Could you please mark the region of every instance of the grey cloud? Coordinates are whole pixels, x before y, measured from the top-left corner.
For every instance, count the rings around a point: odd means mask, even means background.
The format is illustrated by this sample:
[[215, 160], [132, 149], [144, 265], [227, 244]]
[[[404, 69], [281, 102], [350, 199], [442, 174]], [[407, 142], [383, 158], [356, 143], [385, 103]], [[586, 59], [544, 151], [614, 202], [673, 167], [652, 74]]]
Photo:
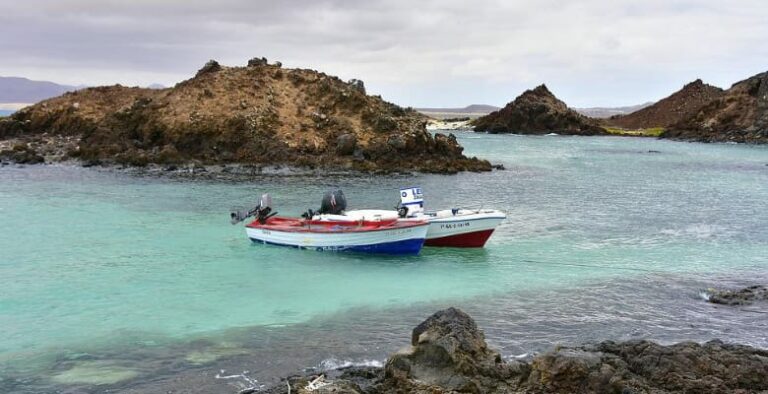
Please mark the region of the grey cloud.
[[282, 60], [288, 66], [314, 68], [347, 78], [364, 78], [370, 90], [405, 105], [460, 105], [476, 102], [502, 104], [524, 89], [544, 81], [573, 105], [629, 104], [654, 99], [697, 77], [722, 85], [768, 68], [768, 50], [763, 38], [768, 36], [768, 2], [751, 0], [728, 3], [714, 0], [682, 1], [607, 2], [592, 0], [575, 2], [545, 1], [360, 1], [337, 0], [259, 1], [190, 1], [34, 0], [7, 4], [0, 16], [0, 51], [5, 59], [0, 65], [0, 74], [15, 74], [70, 83], [171, 83], [189, 76], [206, 60], [213, 57], [227, 64], [242, 64], [252, 55]]

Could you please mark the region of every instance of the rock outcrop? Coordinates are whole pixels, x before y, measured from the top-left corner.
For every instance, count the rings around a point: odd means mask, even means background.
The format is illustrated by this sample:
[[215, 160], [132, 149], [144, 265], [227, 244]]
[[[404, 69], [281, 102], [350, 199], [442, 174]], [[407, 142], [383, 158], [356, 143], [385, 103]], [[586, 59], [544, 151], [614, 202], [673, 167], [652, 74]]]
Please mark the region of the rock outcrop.
[[756, 143], [768, 143], [768, 71], [736, 83], [719, 97], [711, 101], [689, 116], [670, 126], [661, 137], [709, 142], [733, 142]]
[[72, 156], [88, 162], [115, 163], [140, 166], [150, 163], [179, 164], [194, 161], [206, 164], [239, 163], [259, 165], [293, 165], [302, 167], [352, 169], [366, 171], [414, 171], [448, 173], [463, 171], [486, 171], [492, 169], [488, 161], [465, 157], [454, 136], [432, 135], [425, 128], [426, 118], [411, 109], [405, 109], [374, 96], [367, 96], [363, 82], [358, 80], [346, 81], [312, 70], [282, 68], [278, 63], [271, 65], [263, 57], [249, 60], [247, 67], [226, 67], [212, 60], [205, 64], [194, 77], [167, 89], [146, 89], [117, 86], [89, 88], [38, 103], [0, 121], [0, 139], [25, 138], [46, 133], [53, 135], [81, 136], [79, 147], [71, 152]]
[[[535, 357], [531, 362], [503, 361], [499, 354], [488, 347], [481, 332], [470, 317], [458, 309], [450, 308], [436, 313], [413, 330], [411, 347], [390, 357], [384, 368], [350, 368], [328, 373], [334, 382], [325, 388], [327, 392], [381, 394], [410, 393], [422, 394], [443, 393], [718, 393], [725, 392], [742, 393], [765, 392], [768, 388], [768, 351], [716, 341], [701, 344], [688, 342], [665, 346], [648, 341], [633, 341], [622, 343], [608, 341], [593, 345], [559, 348]], [[265, 392], [270, 393], [287, 393], [289, 384], [293, 392], [303, 393], [308, 382], [318, 376], [293, 377]]]
[[540, 85], [534, 89], [526, 91], [501, 109], [479, 118], [474, 121], [474, 130], [495, 133], [545, 134], [550, 133], [582, 135], [599, 135], [608, 133], [602, 127], [598, 126], [597, 121], [586, 117], [567, 107], [565, 103], [554, 96], [545, 85]]
[[414, 329], [412, 335], [412, 347], [390, 357], [385, 367], [385, 378], [380, 384], [381, 391], [430, 392], [443, 390], [463, 392], [485, 392], [511, 389], [508, 380], [521, 374], [518, 367], [503, 362], [500, 354], [488, 348], [483, 334], [477, 327], [473, 319], [463, 312], [453, 307], [436, 313]]
[[723, 95], [724, 91], [717, 87], [704, 83], [700, 78], [685, 85], [682, 89], [663, 99], [649, 106], [626, 115], [614, 116], [607, 120], [606, 124], [627, 129], [639, 129], [660, 127], [665, 128], [679, 122], [697, 112], [705, 105]]

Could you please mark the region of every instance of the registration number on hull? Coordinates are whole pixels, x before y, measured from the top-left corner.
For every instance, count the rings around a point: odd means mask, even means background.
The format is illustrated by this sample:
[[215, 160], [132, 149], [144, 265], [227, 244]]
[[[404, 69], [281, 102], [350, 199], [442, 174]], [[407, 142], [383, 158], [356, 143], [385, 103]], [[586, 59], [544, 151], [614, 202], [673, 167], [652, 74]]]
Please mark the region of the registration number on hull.
[[449, 229], [464, 228], [469, 227], [471, 226], [471, 222], [464, 222], [460, 223], [450, 223], [442, 224], [440, 225], [440, 229]]

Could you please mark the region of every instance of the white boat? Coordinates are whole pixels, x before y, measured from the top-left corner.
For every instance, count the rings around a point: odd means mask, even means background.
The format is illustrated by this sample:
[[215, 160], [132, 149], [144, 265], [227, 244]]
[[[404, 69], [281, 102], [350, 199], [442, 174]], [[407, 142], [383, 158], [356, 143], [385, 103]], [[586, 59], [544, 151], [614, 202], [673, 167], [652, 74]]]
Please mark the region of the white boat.
[[346, 211], [343, 216], [353, 220], [389, 220], [400, 217], [427, 220], [429, 224], [429, 229], [426, 236], [425, 246], [462, 247], [483, 247], [498, 225], [506, 218], [506, 214], [502, 211], [490, 209], [451, 209], [428, 212], [423, 211], [423, 195], [420, 187], [401, 188], [401, 202], [399, 211], [385, 210], [356, 210]]

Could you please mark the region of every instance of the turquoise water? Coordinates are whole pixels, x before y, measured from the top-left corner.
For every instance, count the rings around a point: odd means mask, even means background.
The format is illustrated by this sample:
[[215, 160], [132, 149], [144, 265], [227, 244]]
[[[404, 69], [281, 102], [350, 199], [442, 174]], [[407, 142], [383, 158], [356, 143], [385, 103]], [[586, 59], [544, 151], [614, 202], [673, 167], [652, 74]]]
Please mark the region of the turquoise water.
[[[630, 298], [616, 298], [616, 305], [646, 298], [675, 282], [668, 278], [695, 278], [697, 284], [749, 272], [742, 280], [768, 275], [768, 148], [756, 146], [701, 144], [627, 138], [537, 137], [459, 133], [465, 152], [505, 165], [506, 170], [479, 174], [358, 177], [264, 176], [248, 182], [222, 182], [134, 176], [120, 172], [62, 166], [0, 167], [0, 378], [17, 379], [11, 387], [23, 391], [25, 375], [52, 376], [64, 369], [60, 361], [82, 354], [95, 355], [134, 346], [163, 348], [206, 338], [226, 339], [228, 330], [270, 329], [287, 333], [292, 326], [360, 309], [383, 314], [431, 305], [466, 304], [480, 316], [492, 316], [476, 300], [510, 306], [517, 295], [556, 292], [567, 294], [600, 284], [616, 291], [628, 280], [638, 284]], [[248, 243], [243, 227], [228, 224], [230, 206], [251, 204], [262, 192], [270, 192], [280, 214], [296, 215], [318, 205], [323, 191], [341, 186], [353, 208], [385, 208], [395, 206], [399, 186], [422, 185], [430, 207], [482, 206], [506, 210], [509, 216], [483, 250], [426, 249], [417, 257], [378, 257], [302, 251]], [[568, 296], [574, 310], [588, 310], [588, 297]], [[563, 322], [579, 322], [583, 317], [563, 311]], [[518, 306], [533, 315], [537, 305], [527, 304]], [[639, 283], [655, 282], [656, 290], [644, 289]], [[376, 323], [357, 327], [373, 330]], [[749, 330], [740, 339], [751, 341]]]

